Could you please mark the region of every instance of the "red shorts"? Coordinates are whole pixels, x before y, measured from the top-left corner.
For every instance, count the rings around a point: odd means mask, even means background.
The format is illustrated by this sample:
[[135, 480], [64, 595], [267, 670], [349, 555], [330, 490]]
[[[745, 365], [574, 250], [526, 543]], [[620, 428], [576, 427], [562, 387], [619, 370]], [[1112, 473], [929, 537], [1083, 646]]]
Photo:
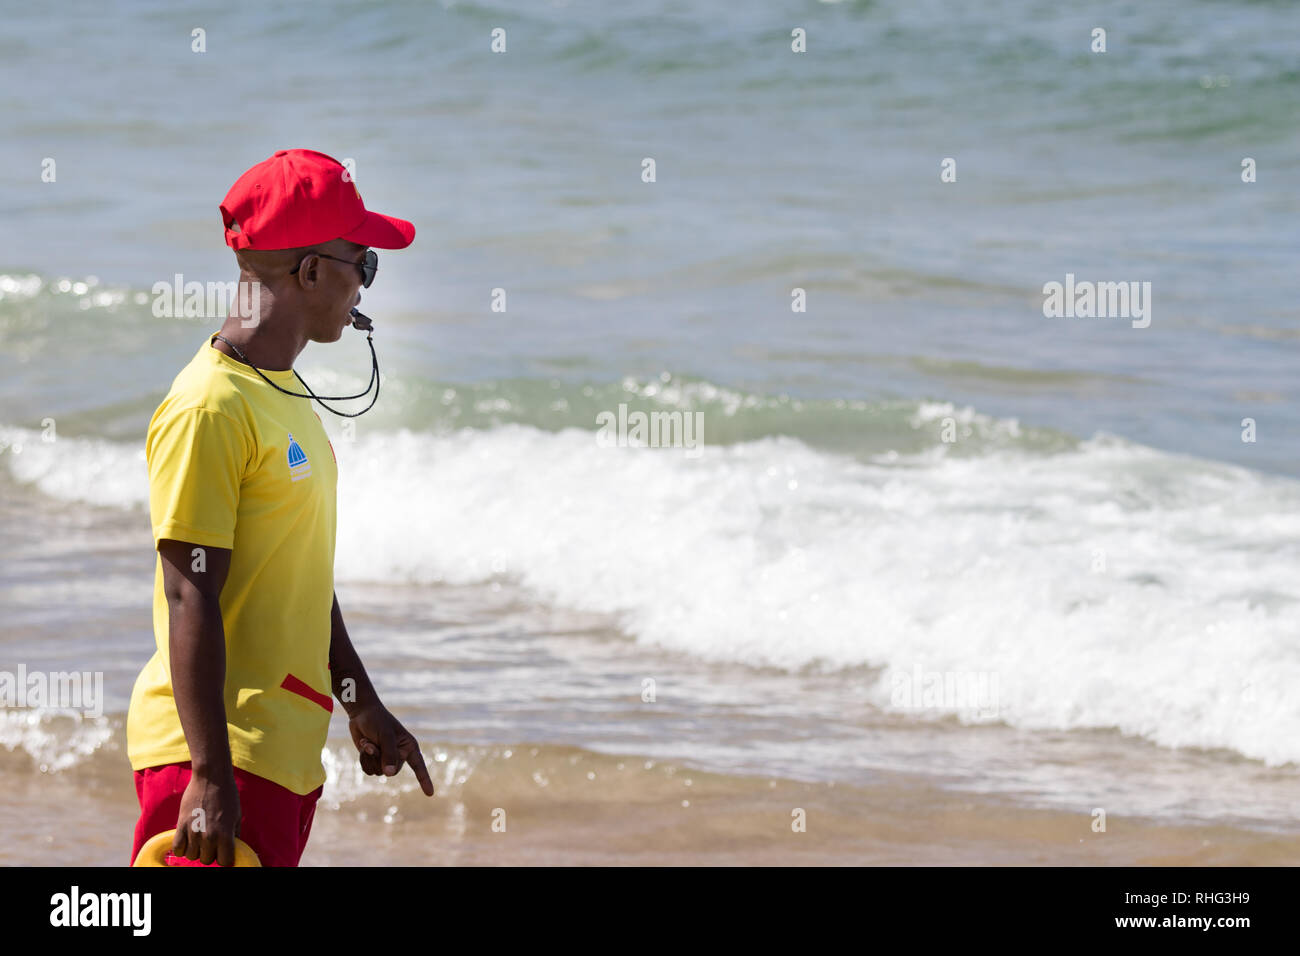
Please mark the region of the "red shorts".
[[[306, 845], [317, 802], [323, 790], [323, 786], [306, 795], [300, 795], [266, 779], [235, 767], [233, 771], [241, 805], [241, 820], [239, 837], [257, 853], [262, 866], [297, 867]], [[186, 762], [156, 766], [134, 772], [135, 785], [141, 809], [141, 815], [135, 829], [131, 861], [135, 859], [144, 843], [152, 836], [176, 828], [180, 811], [180, 803], [191, 776], [191, 762]], [[183, 859], [178, 865], [203, 865]]]

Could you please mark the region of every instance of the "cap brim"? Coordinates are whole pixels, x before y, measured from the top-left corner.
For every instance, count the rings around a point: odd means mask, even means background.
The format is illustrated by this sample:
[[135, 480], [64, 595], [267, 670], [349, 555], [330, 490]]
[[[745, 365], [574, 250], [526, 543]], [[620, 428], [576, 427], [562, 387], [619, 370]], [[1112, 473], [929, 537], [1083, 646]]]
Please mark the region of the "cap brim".
[[382, 249], [401, 249], [410, 245], [414, 238], [415, 228], [411, 222], [367, 210], [367, 217], [359, 227], [341, 238], [360, 245]]

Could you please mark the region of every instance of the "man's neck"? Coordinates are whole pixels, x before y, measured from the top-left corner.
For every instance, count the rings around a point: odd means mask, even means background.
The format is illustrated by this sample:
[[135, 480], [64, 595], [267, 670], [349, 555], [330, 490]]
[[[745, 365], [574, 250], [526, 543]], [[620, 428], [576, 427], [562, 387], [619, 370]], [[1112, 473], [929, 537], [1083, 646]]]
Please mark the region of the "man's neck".
[[[305, 346], [307, 341], [275, 332], [286, 328], [286, 323], [277, 323], [265, 316], [256, 320], [231, 315], [218, 333], [222, 338], [212, 338], [210, 346], [237, 360], [268, 371], [286, 371], [292, 369], [294, 362]], [[244, 354], [241, 358], [222, 337]]]

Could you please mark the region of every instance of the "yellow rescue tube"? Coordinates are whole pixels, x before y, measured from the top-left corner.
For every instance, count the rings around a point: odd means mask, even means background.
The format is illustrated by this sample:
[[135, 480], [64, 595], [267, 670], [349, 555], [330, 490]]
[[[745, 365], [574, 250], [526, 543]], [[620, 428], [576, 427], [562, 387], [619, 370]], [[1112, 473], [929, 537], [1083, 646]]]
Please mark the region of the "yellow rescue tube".
[[[174, 829], [157, 834], [149, 839], [142, 847], [132, 867], [154, 867], [169, 866], [165, 861], [171, 850], [175, 833]], [[236, 837], [234, 867], [261, 867], [260, 861], [254, 850], [241, 840]]]

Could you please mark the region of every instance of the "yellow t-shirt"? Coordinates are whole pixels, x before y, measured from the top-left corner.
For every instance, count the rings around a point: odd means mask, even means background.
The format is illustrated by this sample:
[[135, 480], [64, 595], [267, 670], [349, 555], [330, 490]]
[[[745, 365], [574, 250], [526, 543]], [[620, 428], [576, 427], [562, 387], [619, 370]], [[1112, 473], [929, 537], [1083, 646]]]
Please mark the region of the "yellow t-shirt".
[[[210, 337], [178, 376], [150, 422], [146, 443], [154, 544], [165, 538], [232, 550], [228, 576], [220, 597], [226, 644], [225, 706], [233, 765], [302, 794], [310, 793], [325, 781], [321, 758], [333, 707], [329, 666], [335, 540], [337, 467], [333, 448], [309, 399], [279, 393], [248, 366], [212, 347]], [[127, 718], [128, 754], [133, 770], [191, 759], [174, 701], [169, 668], [169, 610], [163, 587], [162, 561], [157, 557], [152, 619], [157, 650], [135, 682]], [[278, 386], [298, 393], [305, 390], [291, 370], [262, 370]]]

